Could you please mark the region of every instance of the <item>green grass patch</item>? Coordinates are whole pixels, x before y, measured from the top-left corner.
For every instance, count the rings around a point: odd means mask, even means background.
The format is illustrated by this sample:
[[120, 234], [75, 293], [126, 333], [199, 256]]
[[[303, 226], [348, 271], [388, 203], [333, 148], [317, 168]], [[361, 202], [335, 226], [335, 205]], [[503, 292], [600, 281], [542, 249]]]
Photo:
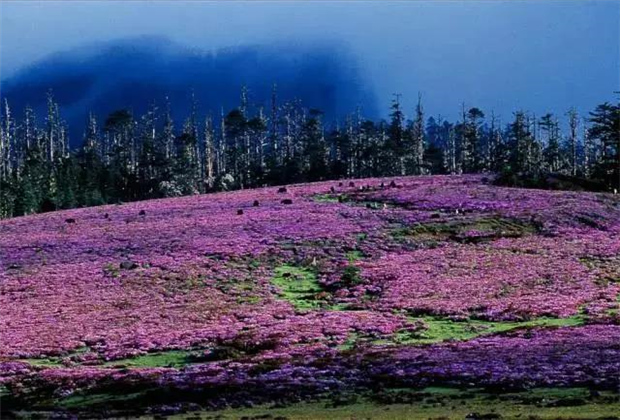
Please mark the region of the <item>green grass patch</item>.
[[[331, 294], [319, 283], [315, 270], [305, 267], [300, 267], [286, 264], [275, 268], [271, 283], [278, 288], [279, 297], [289, 302], [299, 311], [319, 310], [338, 311], [348, 310], [348, 304], [336, 303], [331, 301]], [[351, 265], [348, 265], [343, 274], [344, 278], [353, 282], [357, 281], [359, 277], [359, 268]]]
[[[170, 367], [179, 368], [192, 363], [196, 363], [196, 359], [193, 355], [193, 351], [179, 350], [165, 351], [150, 353], [130, 358], [121, 359], [105, 362], [100, 366], [109, 367], [127, 367], [131, 368], [150, 367]], [[34, 366], [51, 368], [63, 366], [61, 357], [50, 357], [48, 358], [38, 358], [20, 359], [20, 361], [26, 362]], [[80, 351], [76, 351], [65, 357], [70, 357], [79, 354]]]
[[58, 367], [62, 366], [61, 359], [56, 357], [50, 358], [31, 358], [19, 359], [18, 361], [27, 363], [33, 366], [42, 367]]
[[346, 255], [349, 262], [350, 263], [360, 260], [364, 257], [364, 254], [359, 250], [354, 250], [353, 251], [349, 251]]
[[62, 359], [80, 355], [81, 354], [90, 351], [90, 348], [86, 346], [77, 348], [63, 356], [55, 356], [36, 358], [30, 358], [18, 359], [18, 361], [29, 363], [33, 366], [44, 367], [58, 367], [62, 366]]
[[421, 331], [417, 331], [411, 332], [407, 331], [395, 333], [392, 339], [395, 344], [431, 344], [446, 341], [461, 341], [470, 340], [481, 336], [502, 333], [521, 328], [566, 327], [584, 325], [586, 318], [580, 314], [575, 316], [566, 318], [557, 318], [543, 317], [528, 321], [515, 322], [503, 321], [498, 322], [478, 320], [454, 321], [445, 318], [433, 317], [411, 318], [412, 324], [418, 320], [422, 320], [427, 328]]
[[538, 328], [555, 328], [577, 326], [583, 325], [587, 318], [581, 314], [565, 318], [559, 318], [543, 317], [528, 321], [514, 322], [504, 321], [498, 322], [479, 320], [454, 321], [446, 318], [429, 316], [421, 317], [409, 317], [411, 325], [422, 322], [425, 328], [418, 330], [404, 330], [398, 331], [388, 337], [378, 339], [374, 339], [355, 333], [350, 334], [346, 342], [339, 346], [339, 350], [351, 350], [357, 346], [366, 344], [386, 346], [399, 345], [425, 345], [451, 341], [466, 341], [487, 335], [500, 334], [519, 329]]
[[316, 194], [318, 195], [314, 195], [313, 199], [318, 202], [338, 203], [339, 201], [338, 196], [330, 194]]
[[153, 353], [149, 353], [135, 357], [105, 362], [103, 366], [112, 367], [130, 367], [134, 368], [157, 367], [166, 367], [179, 368], [187, 365], [193, 363], [192, 355], [190, 351], [178, 350], [172, 350]]
[[281, 297], [289, 302], [298, 310], [312, 310], [319, 309], [322, 305], [321, 300], [317, 298], [317, 295], [324, 291], [317, 279], [316, 273], [308, 268], [298, 267], [290, 265], [283, 265], [278, 267], [274, 271], [274, 275], [270, 282], [279, 289], [279, 293]]
[[392, 231], [392, 235], [396, 238], [412, 238], [418, 241], [438, 242], [445, 241], [454, 241], [466, 243], [475, 243], [484, 242], [500, 238], [520, 237], [537, 233], [537, 227], [535, 224], [513, 219], [497, 217], [485, 217], [481, 218], [462, 218], [441, 222], [418, 223], [411, 226], [397, 228]]

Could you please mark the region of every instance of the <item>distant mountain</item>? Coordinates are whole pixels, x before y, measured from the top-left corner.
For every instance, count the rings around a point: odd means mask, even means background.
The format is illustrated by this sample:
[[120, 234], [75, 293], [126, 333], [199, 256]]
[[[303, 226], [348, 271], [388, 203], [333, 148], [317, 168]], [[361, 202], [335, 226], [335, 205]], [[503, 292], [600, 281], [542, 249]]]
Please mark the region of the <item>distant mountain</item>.
[[296, 98], [301, 99], [305, 106], [322, 109], [328, 120], [338, 118], [360, 106], [367, 117], [375, 117], [377, 113], [374, 94], [363, 81], [354, 59], [341, 47], [277, 46], [246, 46], [207, 52], [187, 48], [159, 38], [135, 38], [106, 43], [101, 43], [55, 54], [20, 71], [0, 84], [0, 95], [7, 98], [18, 117], [27, 104], [32, 106], [40, 119], [44, 118], [46, 92], [51, 88], [61, 107], [62, 116], [69, 124], [72, 145], [80, 144], [85, 120], [90, 110], [98, 115], [100, 120], [115, 109], [128, 108], [138, 115], [154, 100], [161, 107], [168, 95], [177, 124], [181, 124], [191, 106], [191, 92], [195, 94], [201, 114], [219, 115], [221, 108], [229, 110], [238, 105], [241, 85], [248, 86], [250, 104], [269, 104], [273, 82], [278, 85], [278, 96], [281, 101]]

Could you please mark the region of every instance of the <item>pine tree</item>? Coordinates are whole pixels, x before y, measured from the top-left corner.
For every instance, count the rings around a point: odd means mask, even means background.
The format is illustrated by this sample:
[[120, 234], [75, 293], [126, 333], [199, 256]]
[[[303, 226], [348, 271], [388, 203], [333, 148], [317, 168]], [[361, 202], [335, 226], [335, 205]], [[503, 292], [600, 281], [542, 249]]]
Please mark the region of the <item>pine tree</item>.
[[387, 134], [387, 140], [385, 149], [386, 155], [384, 159], [384, 173], [387, 175], [405, 175], [405, 133], [404, 128], [405, 118], [401, 108], [400, 99], [401, 94], [396, 94], [392, 104], [390, 118], [391, 118]]
[[424, 153], [425, 149], [424, 128], [424, 117], [421, 100], [421, 95], [418, 95], [418, 102], [416, 106], [414, 120], [412, 124], [411, 131], [411, 168], [410, 173], [416, 175], [421, 175], [426, 173], [426, 169], [424, 166]]
[[551, 113], [547, 113], [539, 120], [539, 126], [543, 136], [543, 140], [546, 144], [544, 152], [545, 161], [545, 165], [548, 170], [552, 172], [556, 172], [560, 170], [561, 164], [559, 124], [556, 118]]
[[578, 115], [575, 109], [570, 109], [567, 114], [568, 118], [569, 130], [567, 142], [568, 156], [569, 172], [572, 176], [576, 176], [578, 171], [578, 122], [579, 120]]
[[484, 113], [478, 108], [470, 108], [466, 114], [463, 105], [463, 115], [462, 154], [463, 158], [462, 159], [463, 171], [467, 173], [476, 172], [480, 169], [481, 154], [480, 149], [480, 127], [481, 121], [484, 117]]
[[616, 188], [620, 188], [620, 103], [617, 105], [606, 102], [598, 106], [590, 115], [591, 126], [589, 132], [591, 137], [600, 141], [601, 145], [602, 153], [600, 169], [601, 174], [610, 185]]

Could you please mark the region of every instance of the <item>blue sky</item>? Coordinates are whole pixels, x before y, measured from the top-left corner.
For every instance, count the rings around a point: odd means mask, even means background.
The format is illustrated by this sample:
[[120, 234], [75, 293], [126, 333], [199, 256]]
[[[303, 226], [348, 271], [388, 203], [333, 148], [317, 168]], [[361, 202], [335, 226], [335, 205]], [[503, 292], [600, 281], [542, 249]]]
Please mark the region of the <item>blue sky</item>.
[[615, 90], [620, 90], [620, 1], [514, 1], [342, 1], [338, 2], [316, 1], [293, 2], [279, 1], [218, 2], [146, 1], [117, 2], [107, 1], [58, 1], [32, 2], [3, 0], [0, 4], [0, 78], [7, 78], [21, 68], [56, 51], [67, 50], [88, 43], [142, 35], [163, 36], [182, 44], [204, 50], [251, 44], [337, 43], [349, 49], [356, 58], [362, 74], [378, 95], [379, 106], [387, 111], [394, 92], [403, 93], [405, 107], [412, 109], [420, 90], [428, 114], [441, 114], [455, 119], [463, 101], [469, 106], [477, 106], [488, 112], [493, 110], [507, 120], [514, 110], [521, 108], [540, 114], [547, 111], [564, 112], [572, 105], [585, 112], [604, 100], [613, 100]]

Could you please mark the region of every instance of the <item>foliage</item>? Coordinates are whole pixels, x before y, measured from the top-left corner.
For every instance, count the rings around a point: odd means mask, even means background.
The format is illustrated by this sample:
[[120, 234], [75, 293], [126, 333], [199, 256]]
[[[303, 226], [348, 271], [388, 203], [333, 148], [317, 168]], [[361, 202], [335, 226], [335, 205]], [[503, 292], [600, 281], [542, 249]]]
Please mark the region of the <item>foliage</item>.
[[[325, 125], [321, 110], [305, 108], [299, 101], [279, 102], [274, 88], [270, 115], [265, 117], [262, 106], [250, 107], [244, 86], [240, 105], [223, 116], [217, 124], [209, 116], [201, 121], [193, 98], [190, 115], [176, 128], [167, 102], [162, 111], [153, 103], [144, 115], [136, 116], [126, 109], [116, 110], [106, 117], [100, 129], [95, 115], [89, 116], [81, 147], [70, 151], [66, 125], [51, 91], [48, 96], [48, 112], [43, 125], [38, 125], [33, 109], [26, 107], [21, 118], [16, 117], [5, 100], [0, 124], [0, 218], [70, 208], [271, 185], [353, 177], [498, 172], [501, 185], [546, 187], [548, 174], [556, 174], [593, 180], [597, 188], [618, 188], [620, 159], [618, 142], [620, 130], [618, 105], [604, 103], [590, 113], [589, 126], [579, 124], [579, 117], [574, 109], [568, 112], [569, 130], [565, 136], [560, 130], [558, 118], [549, 112], [538, 120], [524, 111], [515, 112], [513, 121], [502, 128], [492, 113], [489, 122], [480, 108], [463, 108], [460, 121], [452, 123], [431, 117], [425, 122], [421, 96], [409, 120], [397, 94], [388, 121], [367, 121], [358, 111], [345, 118], [344, 124]], [[590, 181], [581, 183], [587, 189]]]

